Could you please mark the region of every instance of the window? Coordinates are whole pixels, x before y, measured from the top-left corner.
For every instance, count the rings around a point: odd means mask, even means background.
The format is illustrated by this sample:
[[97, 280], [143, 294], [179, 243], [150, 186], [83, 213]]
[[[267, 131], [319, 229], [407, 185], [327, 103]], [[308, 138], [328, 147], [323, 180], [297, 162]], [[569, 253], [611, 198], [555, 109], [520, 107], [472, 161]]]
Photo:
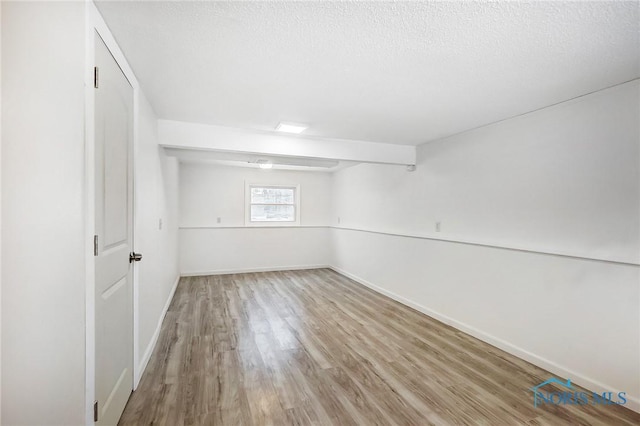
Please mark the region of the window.
[[299, 186], [291, 185], [265, 185], [251, 184], [247, 186], [247, 225], [295, 225], [299, 224]]

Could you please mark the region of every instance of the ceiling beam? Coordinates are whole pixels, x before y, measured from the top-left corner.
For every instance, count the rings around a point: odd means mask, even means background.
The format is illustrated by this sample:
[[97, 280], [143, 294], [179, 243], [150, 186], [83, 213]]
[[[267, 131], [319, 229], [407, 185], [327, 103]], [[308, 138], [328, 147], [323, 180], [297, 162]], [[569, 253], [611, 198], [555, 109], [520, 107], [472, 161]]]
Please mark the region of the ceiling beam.
[[167, 148], [183, 149], [210, 150], [226, 152], [238, 152], [256, 154], [362, 162], [407, 165], [413, 165], [416, 161], [416, 146], [379, 143], [362, 141], [281, 135], [266, 132], [252, 131], [227, 127], [166, 120], [159, 120], [158, 125], [160, 145]]

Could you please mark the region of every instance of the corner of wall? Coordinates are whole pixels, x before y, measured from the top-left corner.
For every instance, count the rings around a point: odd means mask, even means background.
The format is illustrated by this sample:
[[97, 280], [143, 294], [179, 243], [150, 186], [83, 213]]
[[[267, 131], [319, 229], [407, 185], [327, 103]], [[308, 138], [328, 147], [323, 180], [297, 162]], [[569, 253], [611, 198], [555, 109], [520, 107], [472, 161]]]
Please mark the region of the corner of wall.
[[136, 389], [148, 364], [159, 337], [164, 319], [173, 299], [176, 290], [180, 280], [179, 274], [175, 279], [169, 294], [157, 323], [157, 325], [150, 341], [141, 357], [137, 367], [137, 373], [134, 379], [134, 389]]

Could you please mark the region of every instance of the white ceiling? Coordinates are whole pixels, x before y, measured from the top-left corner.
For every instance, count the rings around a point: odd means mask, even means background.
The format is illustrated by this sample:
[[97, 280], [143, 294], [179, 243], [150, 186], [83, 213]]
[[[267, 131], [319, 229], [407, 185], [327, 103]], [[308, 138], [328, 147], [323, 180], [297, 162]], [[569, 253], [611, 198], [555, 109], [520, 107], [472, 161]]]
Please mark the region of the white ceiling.
[[639, 2], [631, 2], [307, 2], [176, 2], [98, 1], [98, 6], [160, 118], [261, 130], [273, 130], [280, 120], [309, 124], [305, 135], [415, 145], [496, 121], [640, 77]]

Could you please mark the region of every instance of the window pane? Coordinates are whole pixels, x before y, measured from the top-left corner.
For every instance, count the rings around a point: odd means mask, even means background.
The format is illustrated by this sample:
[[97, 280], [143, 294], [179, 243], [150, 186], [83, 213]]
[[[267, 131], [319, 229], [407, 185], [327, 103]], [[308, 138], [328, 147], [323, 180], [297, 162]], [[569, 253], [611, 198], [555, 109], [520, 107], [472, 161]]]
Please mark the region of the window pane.
[[295, 204], [295, 192], [294, 188], [279, 188], [251, 187], [251, 204]]
[[293, 205], [251, 205], [251, 222], [270, 221], [284, 221], [295, 222], [295, 209]]

